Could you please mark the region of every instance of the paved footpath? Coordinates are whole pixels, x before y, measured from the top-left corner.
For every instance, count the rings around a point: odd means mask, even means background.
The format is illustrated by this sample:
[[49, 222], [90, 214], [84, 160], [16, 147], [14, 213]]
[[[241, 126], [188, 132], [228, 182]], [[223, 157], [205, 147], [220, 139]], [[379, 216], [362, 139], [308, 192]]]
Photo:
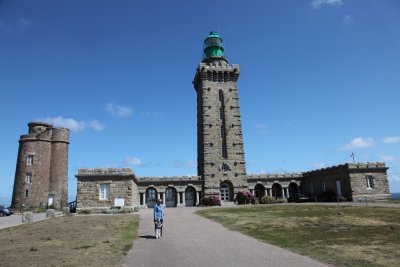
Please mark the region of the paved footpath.
[[[0, 217], [0, 229], [11, 227], [22, 224], [22, 215], [20, 214], [15, 214], [5, 217]], [[46, 219], [46, 213], [34, 213], [33, 216], [33, 222], [40, 221]]]
[[231, 267], [240, 266], [258, 267], [273, 266], [305, 266], [309, 267], [316, 266], [328, 266], [314, 260], [262, 242], [237, 232], [228, 230], [221, 225], [198, 215], [193, 212], [199, 208], [167, 208], [164, 226], [164, 237], [160, 239], [154, 239], [153, 209], [148, 209], [140, 210], [140, 219], [138, 233], [138, 237], [134, 242], [133, 247], [123, 261], [122, 266], [124, 267], [133, 266], [137, 267], [144, 266], [172, 266], [176, 267], [205, 266], [216, 266], [220, 267], [227, 266]]

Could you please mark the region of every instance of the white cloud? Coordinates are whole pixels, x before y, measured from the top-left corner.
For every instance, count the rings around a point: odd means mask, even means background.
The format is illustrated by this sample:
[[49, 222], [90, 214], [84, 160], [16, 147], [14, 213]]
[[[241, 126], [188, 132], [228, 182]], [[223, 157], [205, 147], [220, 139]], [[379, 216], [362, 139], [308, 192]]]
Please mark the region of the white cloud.
[[192, 160], [183, 161], [179, 160], [171, 160], [170, 163], [173, 167], [178, 168], [196, 168], [197, 166], [197, 162]]
[[4, 21], [0, 20], [0, 31], [6, 32], [11, 31], [11, 29]]
[[368, 138], [356, 137], [349, 143], [344, 145], [343, 147], [339, 148], [339, 150], [349, 150], [363, 148], [371, 147], [375, 145], [375, 143], [373, 139], [372, 138]]
[[383, 143], [388, 144], [393, 144], [400, 143], [400, 136], [389, 136], [391, 137], [384, 138], [382, 141]]
[[255, 125], [255, 127], [258, 132], [258, 133], [262, 134], [266, 134], [268, 132], [268, 128], [267, 124], [263, 123], [259, 123]]
[[2, 194], [1, 196], [0, 194], [0, 199], [6, 199], [11, 197], [11, 195], [7, 194]]
[[143, 166], [143, 162], [138, 158], [134, 157], [129, 157], [125, 159], [125, 164], [129, 165], [138, 166]]
[[19, 18], [15, 21], [17, 22], [9, 23], [4, 22], [6, 21], [0, 20], [0, 31], [5, 32], [17, 32], [15, 31], [23, 32], [25, 31], [32, 26], [32, 22], [29, 20], [25, 18]]
[[345, 25], [349, 25], [354, 23], [354, 17], [353, 19], [352, 15], [349, 14], [345, 16], [343, 20], [343, 24]]
[[325, 5], [328, 6], [339, 6], [343, 4], [342, 0], [313, 0], [311, 3], [311, 7], [315, 9], [318, 9]]
[[20, 30], [23, 31], [27, 30], [32, 24], [31, 21], [25, 18], [19, 18], [17, 21], [17, 25]]
[[255, 125], [255, 128], [258, 129], [267, 129], [267, 125], [263, 123], [259, 123]]
[[164, 113], [160, 111], [145, 111], [140, 113], [140, 118], [162, 118], [164, 115]]
[[400, 177], [398, 175], [392, 174], [394, 175], [388, 175], [389, 180], [396, 182], [400, 182]]
[[393, 156], [381, 154], [378, 155], [379, 161], [384, 162], [391, 162], [396, 161], [396, 158]]
[[49, 117], [41, 119], [37, 120], [47, 122], [52, 124], [56, 127], [62, 127], [67, 128], [74, 132], [79, 132], [85, 130], [86, 128], [90, 128], [97, 131], [100, 131], [104, 129], [105, 125], [101, 123], [96, 120], [88, 121], [78, 121], [72, 118], [64, 118], [60, 116], [52, 118]]
[[325, 163], [317, 162], [313, 164], [314, 168], [321, 169], [321, 168], [325, 168], [327, 165]]
[[91, 128], [97, 131], [100, 131], [104, 129], [105, 125], [101, 123], [96, 120], [91, 120], [93, 121], [86, 122], [87, 127]]
[[130, 108], [129, 107], [121, 106], [112, 103], [108, 103], [105, 110], [113, 116], [121, 118], [124, 118], [132, 116], [134, 111]]

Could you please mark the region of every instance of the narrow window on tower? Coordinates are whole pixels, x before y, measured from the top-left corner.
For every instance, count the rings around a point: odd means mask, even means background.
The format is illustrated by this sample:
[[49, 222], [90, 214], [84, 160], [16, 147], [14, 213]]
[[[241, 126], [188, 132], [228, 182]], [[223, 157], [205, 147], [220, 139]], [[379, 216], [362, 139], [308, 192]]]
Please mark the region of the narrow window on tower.
[[33, 155], [28, 155], [27, 158], [27, 165], [32, 165], [33, 163]]
[[223, 81], [222, 72], [218, 72], [218, 82], [222, 82]]
[[224, 118], [224, 114], [222, 106], [220, 109], [220, 119], [222, 120]]
[[222, 154], [222, 158], [227, 159], [227, 148], [225, 143], [223, 143], [222, 146], [222, 152], [221, 150]]
[[219, 90], [219, 101], [223, 103], [224, 103], [224, 95], [222, 90]]
[[217, 72], [213, 71], [212, 75], [213, 73], [212, 77], [213, 75], [212, 79], [213, 77], [213, 82], [217, 82]]
[[32, 183], [32, 174], [30, 173], [26, 173], [25, 178], [25, 183]]
[[29, 195], [29, 191], [27, 189], [25, 192], [25, 197], [28, 197]]
[[212, 74], [209, 70], [207, 73], [207, 80], [212, 81]]
[[224, 138], [225, 134], [225, 131], [224, 126], [221, 126], [221, 138]]

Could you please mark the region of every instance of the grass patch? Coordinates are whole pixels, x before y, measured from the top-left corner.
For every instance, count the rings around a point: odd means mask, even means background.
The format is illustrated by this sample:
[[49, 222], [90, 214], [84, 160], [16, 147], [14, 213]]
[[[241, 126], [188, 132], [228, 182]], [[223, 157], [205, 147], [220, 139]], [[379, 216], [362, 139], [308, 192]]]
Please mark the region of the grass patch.
[[0, 230], [0, 252], [1, 266], [50, 266], [118, 266], [122, 258], [132, 246], [133, 241], [136, 237], [139, 218], [138, 215], [126, 214], [122, 215], [71, 216], [60, 217], [31, 224], [26, 224]]
[[265, 242], [285, 248], [297, 253], [312, 257], [326, 263], [342, 266], [399, 266], [400, 250], [400, 209], [394, 209], [370, 207], [307, 206], [298, 205], [287, 205], [283, 206], [263, 206], [199, 210], [197, 213], [220, 223], [229, 229], [241, 232]]

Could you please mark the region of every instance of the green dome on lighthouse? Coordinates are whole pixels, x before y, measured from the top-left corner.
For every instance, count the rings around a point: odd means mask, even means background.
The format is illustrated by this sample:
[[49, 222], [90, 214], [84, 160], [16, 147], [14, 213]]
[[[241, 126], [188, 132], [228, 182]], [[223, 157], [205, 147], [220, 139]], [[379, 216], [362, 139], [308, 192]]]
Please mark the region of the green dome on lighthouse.
[[217, 57], [224, 57], [224, 48], [222, 43], [223, 41], [221, 37], [214, 31], [212, 31], [208, 37], [204, 40], [204, 58]]

